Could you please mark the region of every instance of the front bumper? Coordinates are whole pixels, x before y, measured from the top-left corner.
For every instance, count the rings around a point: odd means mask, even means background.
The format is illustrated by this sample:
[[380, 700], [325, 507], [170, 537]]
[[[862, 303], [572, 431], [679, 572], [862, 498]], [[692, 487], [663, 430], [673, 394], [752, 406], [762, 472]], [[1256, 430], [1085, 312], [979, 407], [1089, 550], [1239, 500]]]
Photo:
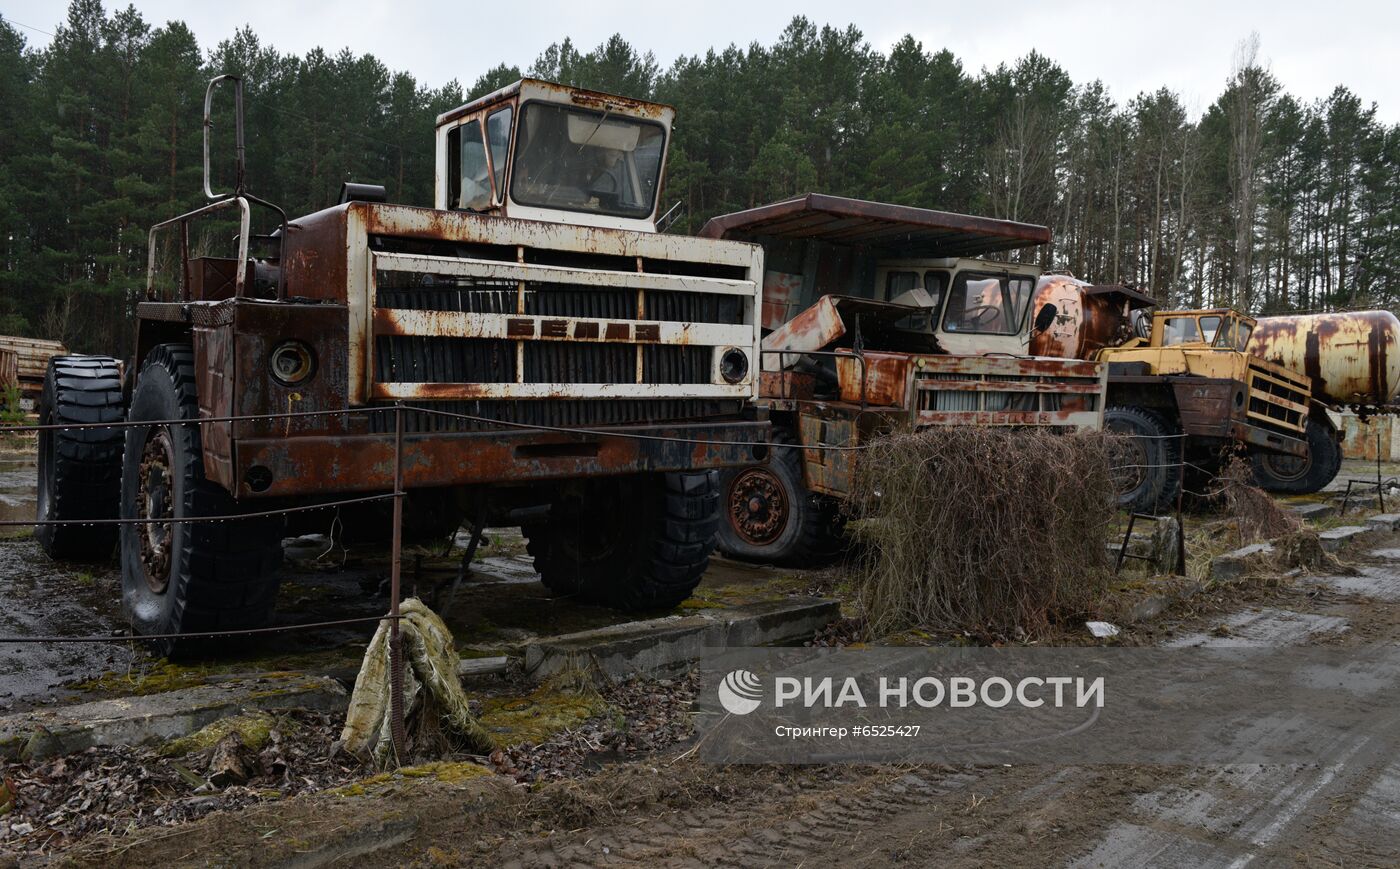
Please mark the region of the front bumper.
[[[519, 430], [513, 431], [404, 433], [400, 458], [405, 488], [527, 483], [639, 473], [710, 469], [750, 464], [765, 458], [770, 426], [767, 421], [733, 421], [706, 424], [613, 427], [594, 434]], [[383, 491], [393, 488], [395, 472], [395, 436], [391, 433], [238, 439], [233, 443], [238, 497], [303, 497], [335, 493]]]

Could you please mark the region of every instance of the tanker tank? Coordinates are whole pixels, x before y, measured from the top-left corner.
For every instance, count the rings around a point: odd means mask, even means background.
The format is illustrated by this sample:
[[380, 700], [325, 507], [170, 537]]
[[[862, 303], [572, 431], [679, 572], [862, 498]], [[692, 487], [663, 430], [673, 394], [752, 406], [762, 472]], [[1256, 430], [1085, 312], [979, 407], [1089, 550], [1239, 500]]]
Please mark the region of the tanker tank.
[[1330, 405], [1377, 406], [1389, 404], [1400, 384], [1400, 321], [1390, 311], [1369, 311], [1269, 317], [1259, 318], [1248, 347], [1250, 353], [1311, 377], [1313, 398]]

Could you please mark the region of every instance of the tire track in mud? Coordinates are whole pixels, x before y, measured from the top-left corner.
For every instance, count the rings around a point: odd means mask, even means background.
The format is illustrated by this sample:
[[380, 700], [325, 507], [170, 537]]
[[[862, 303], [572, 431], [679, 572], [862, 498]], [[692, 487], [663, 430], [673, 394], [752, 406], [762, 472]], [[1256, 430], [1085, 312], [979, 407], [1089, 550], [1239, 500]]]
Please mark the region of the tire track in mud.
[[795, 865], [824, 853], [879, 826], [882, 821], [942, 801], [966, 800], [966, 788], [979, 778], [967, 772], [860, 770], [853, 767], [813, 772], [800, 770], [753, 795], [607, 827], [546, 837], [504, 848], [493, 857], [507, 867], [538, 867], [584, 863], [601, 865], [714, 866], [758, 867]]
[[515, 841], [493, 851], [489, 864], [522, 869], [571, 865], [687, 867], [721, 866], [757, 869], [764, 867], [810, 865], [891, 866], [895, 865], [1004, 866], [1041, 866], [1085, 849], [1110, 821], [1112, 809], [1180, 774], [1172, 768], [1103, 771], [1027, 766], [949, 770], [923, 767], [902, 770], [838, 768], [826, 775], [799, 770], [760, 793], [638, 821]]
[[[1361, 762], [1310, 768], [1275, 766], [1228, 769], [1142, 766], [977, 768], [954, 771], [939, 768], [794, 770], [769, 788], [703, 806], [623, 823], [514, 840], [493, 853], [491, 863], [515, 867], [578, 865], [723, 866], [748, 867], [815, 865], [891, 866], [896, 864], [970, 866], [1114, 865], [1121, 860], [1140, 865], [1170, 865], [1175, 857], [1218, 866], [1291, 859], [1310, 865], [1371, 864], [1400, 841], [1400, 820], [1381, 825], [1400, 805], [1400, 764]], [[1395, 559], [1362, 573], [1376, 582], [1372, 588], [1328, 578], [1309, 582], [1189, 620], [1168, 645], [1216, 644], [1213, 626], [1226, 623], [1231, 642], [1275, 646], [1398, 642], [1395, 596], [1400, 596], [1400, 570]]]

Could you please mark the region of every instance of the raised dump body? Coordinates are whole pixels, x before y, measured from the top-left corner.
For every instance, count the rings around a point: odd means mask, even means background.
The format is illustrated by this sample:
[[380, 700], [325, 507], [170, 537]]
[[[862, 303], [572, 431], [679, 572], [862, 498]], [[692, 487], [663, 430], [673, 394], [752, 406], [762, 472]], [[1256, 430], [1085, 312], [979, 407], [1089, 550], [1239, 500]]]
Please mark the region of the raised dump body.
[[975, 258], [1049, 241], [1045, 227], [815, 194], [803, 197], [711, 219], [702, 236], [758, 241], [765, 249], [764, 327], [761, 393], [774, 425], [774, 440], [804, 449], [775, 449], [769, 464], [725, 471], [722, 489], [728, 523], [721, 526], [721, 548], [733, 555], [767, 561], [814, 560], [835, 551], [841, 532], [840, 500], [851, 491], [857, 452], [822, 448], [853, 446], [892, 431], [944, 425], [992, 425], [1092, 429], [1102, 426], [1105, 367], [1090, 360], [1037, 358], [1028, 354], [1032, 301], [1038, 268]]

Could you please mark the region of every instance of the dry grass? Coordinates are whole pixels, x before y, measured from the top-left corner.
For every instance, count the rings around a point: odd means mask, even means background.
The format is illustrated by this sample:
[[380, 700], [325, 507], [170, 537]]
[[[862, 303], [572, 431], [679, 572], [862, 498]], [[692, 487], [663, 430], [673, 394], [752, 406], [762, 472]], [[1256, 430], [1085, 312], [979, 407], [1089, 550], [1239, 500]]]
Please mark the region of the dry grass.
[[1088, 612], [1108, 584], [1107, 533], [1114, 514], [1114, 484], [1110, 475], [1109, 447], [1113, 436], [1097, 432], [1059, 435], [1045, 431], [951, 426], [883, 439], [863, 454], [852, 508], [862, 521], [858, 532], [866, 546], [855, 564], [862, 607], [876, 637], [911, 628], [972, 634], [983, 640], [1043, 637], [1054, 618]]
[[1284, 509], [1268, 494], [1254, 484], [1253, 470], [1247, 459], [1235, 455], [1228, 461], [1213, 483], [1211, 495], [1236, 522], [1242, 544], [1290, 535], [1302, 529], [1302, 520]]

